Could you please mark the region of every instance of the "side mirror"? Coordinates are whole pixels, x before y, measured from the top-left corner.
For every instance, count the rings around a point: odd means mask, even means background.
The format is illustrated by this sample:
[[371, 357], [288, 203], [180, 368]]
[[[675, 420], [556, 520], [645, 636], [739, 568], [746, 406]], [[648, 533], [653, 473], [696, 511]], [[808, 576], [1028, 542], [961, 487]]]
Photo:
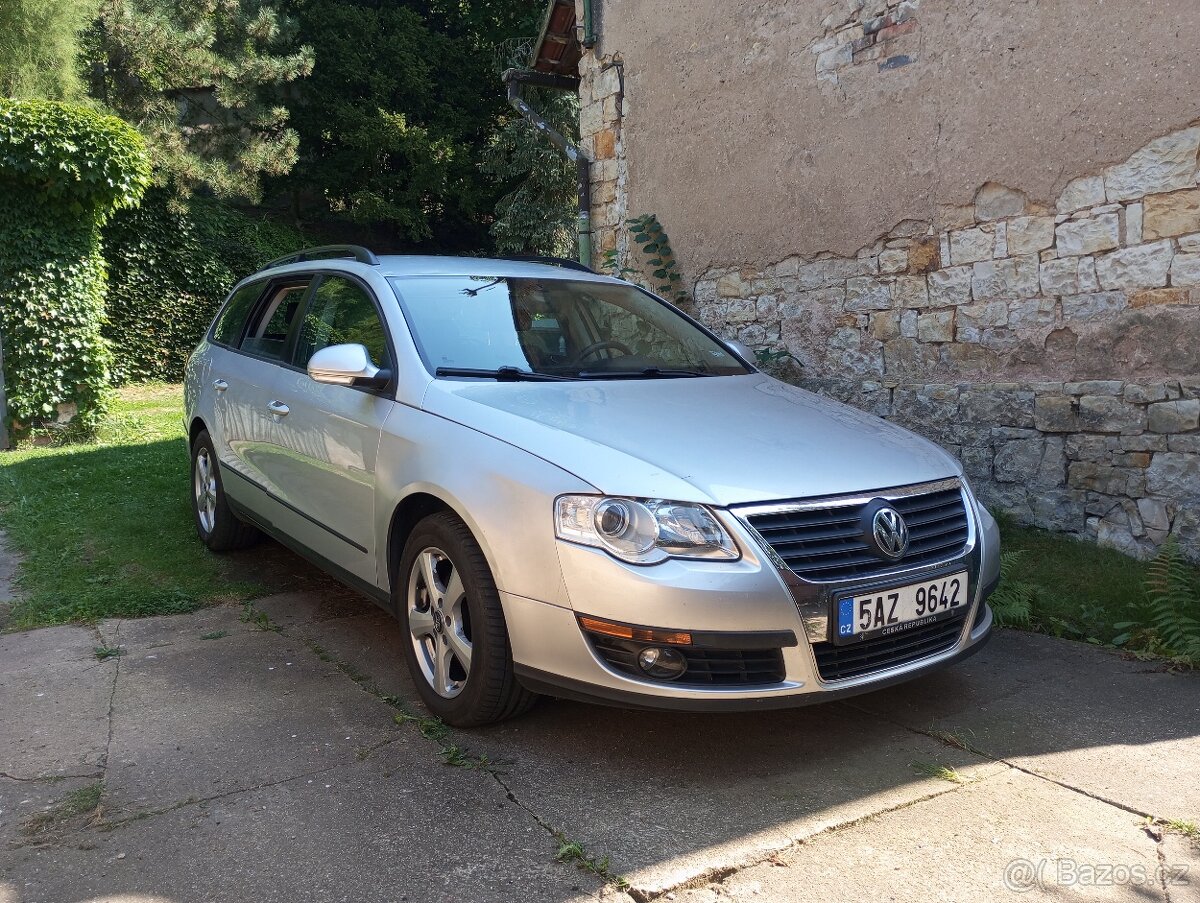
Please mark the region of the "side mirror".
[[316, 382], [333, 385], [373, 388], [382, 388], [391, 380], [391, 372], [377, 368], [372, 362], [367, 350], [362, 344], [339, 344], [326, 347], [315, 352], [310, 359], [307, 366], [308, 375]]
[[757, 357], [756, 353], [747, 345], [737, 340], [730, 339], [724, 341], [725, 346], [736, 356], [752, 366], [756, 366]]

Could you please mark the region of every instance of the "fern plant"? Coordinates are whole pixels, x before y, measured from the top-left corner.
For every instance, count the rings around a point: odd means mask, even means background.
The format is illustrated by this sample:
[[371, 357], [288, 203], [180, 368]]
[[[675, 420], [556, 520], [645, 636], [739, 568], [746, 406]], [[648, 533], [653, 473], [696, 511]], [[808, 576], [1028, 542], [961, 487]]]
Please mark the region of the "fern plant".
[[1029, 627], [1031, 623], [1034, 603], [1037, 596], [1037, 585], [1014, 579], [1013, 574], [1023, 552], [1019, 551], [1001, 552], [1000, 569], [1000, 584], [988, 600], [992, 609], [995, 622], [1000, 626]]
[[1166, 652], [1194, 663], [1200, 663], [1200, 620], [1193, 614], [1200, 611], [1200, 590], [1197, 586], [1190, 567], [1173, 536], [1160, 547], [1159, 552], [1150, 564], [1145, 585], [1147, 599], [1143, 605], [1151, 627]]

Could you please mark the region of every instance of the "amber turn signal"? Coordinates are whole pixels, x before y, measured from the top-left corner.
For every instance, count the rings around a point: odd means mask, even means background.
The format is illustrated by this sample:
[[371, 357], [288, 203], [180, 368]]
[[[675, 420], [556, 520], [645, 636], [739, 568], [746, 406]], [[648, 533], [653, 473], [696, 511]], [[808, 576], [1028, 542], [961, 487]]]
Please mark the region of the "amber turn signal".
[[584, 630], [591, 632], [640, 642], [679, 645], [690, 645], [692, 641], [691, 633], [633, 626], [610, 622], [587, 616], [580, 616], [579, 621]]

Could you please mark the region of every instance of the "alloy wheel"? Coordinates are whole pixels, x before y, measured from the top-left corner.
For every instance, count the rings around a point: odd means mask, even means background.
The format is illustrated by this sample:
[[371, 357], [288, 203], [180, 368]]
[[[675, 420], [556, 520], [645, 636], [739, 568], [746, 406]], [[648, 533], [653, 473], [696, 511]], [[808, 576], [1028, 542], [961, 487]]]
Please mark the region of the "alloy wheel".
[[472, 652], [470, 615], [466, 592], [458, 569], [446, 553], [434, 547], [427, 547], [417, 555], [409, 578], [406, 604], [408, 624], [415, 653], [422, 675], [438, 695], [448, 699], [458, 696], [464, 688], [470, 672]]
[[202, 447], [197, 450], [194, 471], [194, 488], [196, 511], [201, 528], [206, 534], [212, 532], [216, 524], [217, 486], [216, 471], [207, 448]]

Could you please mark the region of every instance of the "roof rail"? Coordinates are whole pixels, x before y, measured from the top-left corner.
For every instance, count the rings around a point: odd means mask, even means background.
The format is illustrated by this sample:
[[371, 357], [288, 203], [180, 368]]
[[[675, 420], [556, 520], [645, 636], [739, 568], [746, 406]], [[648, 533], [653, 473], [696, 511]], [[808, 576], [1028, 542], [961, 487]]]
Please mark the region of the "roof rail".
[[349, 244], [338, 244], [307, 248], [286, 256], [275, 259], [266, 264], [261, 268], [266, 269], [294, 263], [327, 258], [352, 258], [358, 262], [374, 266], [378, 266], [380, 262], [377, 256], [365, 247]]
[[510, 255], [498, 258], [516, 262], [524, 262], [545, 264], [595, 274], [596, 270], [574, 259], [550, 256], [526, 255]]

